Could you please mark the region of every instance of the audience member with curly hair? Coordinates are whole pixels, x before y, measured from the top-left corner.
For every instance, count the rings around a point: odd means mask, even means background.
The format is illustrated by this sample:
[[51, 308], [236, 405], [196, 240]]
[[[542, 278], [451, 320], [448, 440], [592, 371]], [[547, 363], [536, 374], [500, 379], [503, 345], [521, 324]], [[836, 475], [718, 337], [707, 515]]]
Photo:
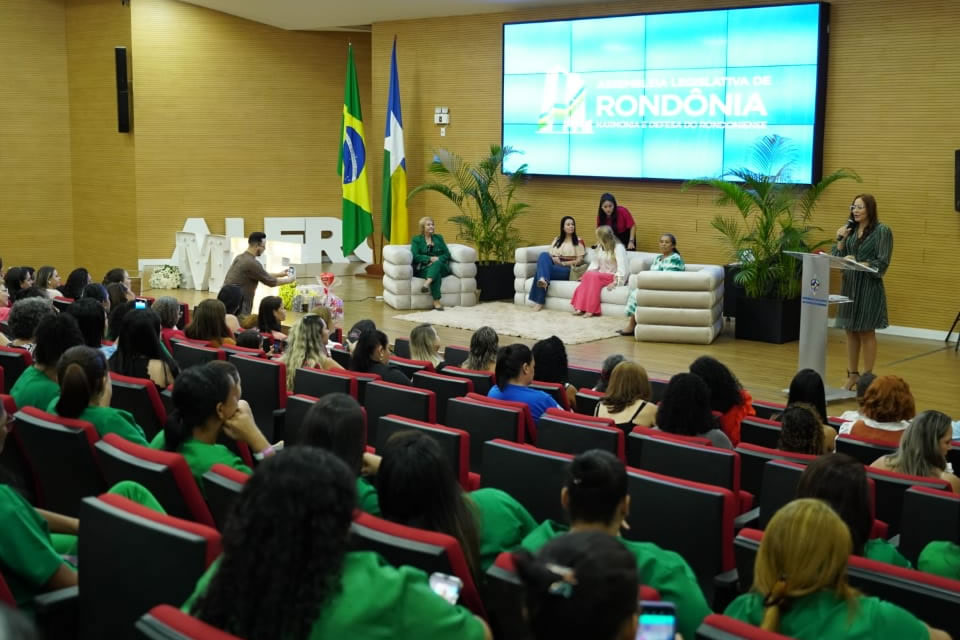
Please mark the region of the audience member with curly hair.
[[462, 607], [450, 604], [430, 590], [425, 573], [408, 565], [393, 569], [376, 552], [350, 551], [349, 534], [356, 499], [354, 473], [332, 453], [314, 447], [293, 447], [264, 462], [243, 488], [223, 533], [223, 553], [201, 578], [184, 609], [205, 622], [247, 640], [371, 637], [426, 638], [433, 640], [488, 640], [492, 637], [485, 623]]
[[700, 356], [690, 366], [690, 372], [699, 376], [707, 385], [710, 390], [710, 409], [721, 414], [719, 418], [720, 427], [735, 447], [740, 441], [740, 425], [744, 417], [756, 415], [752, 402], [752, 398], [729, 369], [716, 359], [709, 356]]
[[842, 423], [839, 430], [840, 434], [851, 434], [855, 436], [880, 441], [893, 445], [897, 445], [916, 413], [915, 401], [907, 382], [898, 376], [884, 375], [876, 378], [866, 390], [860, 411], [863, 416], [859, 419]]
[[291, 329], [287, 342], [287, 347], [283, 355], [280, 359], [286, 366], [286, 383], [288, 391], [292, 391], [297, 369], [302, 368], [342, 369], [343, 367], [330, 357], [326, 348], [326, 343], [329, 337], [329, 331], [324, 321], [319, 315], [309, 314], [297, 321]]
[[14, 303], [7, 321], [12, 339], [7, 346], [23, 349], [33, 354], [35, 347], [36, 331], [41, 321], [47, 316], [57, 314], [51, 300], [45, 296], [20, 300]]
[[721, 429], [710, 408], [710, 389], [700, 377], [691, 373], [678, 373], [671, 378], [665, 390], [656, 415], [656, 427], [666, 432], [687, 436], [695, 436], [707, 438], [714, 446], [730, 449], [734, 448], [731, 441]]
[[18, 408], [34, 407], [46, 412], [48, 406], [60, 393], [58, 382], [58, 364], [62, 355], [72, 347], [83, 344], [83, 337], [76, 321], [72, 316], [65, 314], [47, 314], [40, 322], [36, 330], [36, 346], [33, 353], [33, 365], [24, 371], [10, 390], [10, 394], [13, 398]]
[[[535, 552], [552, 540], [585, 531], [598, 531], [620, 542], [631, 554], [641, 583], [658, 590], [662, 599], [676, 604], [678, 616], [678, 631], [685, 637], [693, 638], [697, 628], [710, 611], [693, 571], [684, 559], [677, 553], [665, 550], [650, 542], [640, 542], [619, 538], [621, 530], [630, 513], [630, 497], [627, 491], [628, 484], [626, 467], [617, 457], [607, 451], [591, 450], [576, 456], [569, 465], [560, 497], [562, 505], [569, 516], [570, 526], [548, 519], [522, 541], [521, 546], [528, 551]], [[638, 518], [655, 516], [645, 513], [641, 506]], [[580, 637], [600, 637], [589, 634]]]
[[784, 451], [813, 455], [819, 455], [832, 451], [832, 441], [829, 445], [825, 439], [824, 428], [816, 414], [816, 408], [812, 405], [801, 402], [795, 402], [787, 407], [781, 415], [781, 428], [777, 448]]
[[960, 493], [960, 479], [947, 469], [946, 455], [951, 450], [952, 430], [951, 417], [938, 411], [928, 410], [917, 415], [902, 434], [897, 451], [892, 454], [881, 456], [869, 466], [914, 476], [942, 479], [949, 483], [954, 493]]
[[568, 358], [565, 346], [561, 339], [554, 335], [533, 344], [532, 353], [534, 360], [539, 367], [536, 379], [542, 382], [558, 383], [563, 385], [568, 401], [568, 406], [574, 408], [576, 404], [576, 397], [577, 389], [569, 381], [569, 371]]

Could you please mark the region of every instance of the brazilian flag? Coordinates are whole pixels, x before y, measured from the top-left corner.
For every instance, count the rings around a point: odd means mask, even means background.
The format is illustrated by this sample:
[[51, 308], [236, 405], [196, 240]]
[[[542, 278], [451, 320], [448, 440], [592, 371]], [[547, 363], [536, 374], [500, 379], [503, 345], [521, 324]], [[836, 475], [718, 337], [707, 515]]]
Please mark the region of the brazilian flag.
[[359, 92], [353, 54], [352, 45], [348, 45], [348, 55], [339, 161], [337, 172], [341, 176], [342, 190], [342, 251], [345, 256], [349, 255], [374, 231], [366, 169], [367, 160]]

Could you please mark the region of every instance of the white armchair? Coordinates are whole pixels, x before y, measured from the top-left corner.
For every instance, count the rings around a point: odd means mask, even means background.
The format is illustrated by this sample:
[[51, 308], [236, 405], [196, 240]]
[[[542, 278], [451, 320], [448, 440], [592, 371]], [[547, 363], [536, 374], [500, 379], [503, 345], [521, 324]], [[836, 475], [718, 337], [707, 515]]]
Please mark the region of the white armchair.
[[637, 324], [634, 335], [638, 341], [698, 344], [710, 344], [722, 330], [723, 322], [722, 314], [724, 287], [724, 272], [721, 266], [688, 264], [684, 272], [656, 271], [646, 271], [630, 276], [630, 289], [637, 289], [637, 308], [635, 314]]
[[[395, 309], [432, 309], [432, 299], [430, 293], [420, 293], [420, 289], [425, 282], [423, 278], [414, 277], [412, 264], [413, 256], [409, 245], [388, 245], [383, 248], [384, 288], [383, 296], [385, 302]], [[477, 254], [474, 248], [459, 244], [447, 244], [451, 257], [449, 264], [452, 273], [441, 280], [441, 303], [445, 306], [473, 306], [477, 304], [476, 266]]]

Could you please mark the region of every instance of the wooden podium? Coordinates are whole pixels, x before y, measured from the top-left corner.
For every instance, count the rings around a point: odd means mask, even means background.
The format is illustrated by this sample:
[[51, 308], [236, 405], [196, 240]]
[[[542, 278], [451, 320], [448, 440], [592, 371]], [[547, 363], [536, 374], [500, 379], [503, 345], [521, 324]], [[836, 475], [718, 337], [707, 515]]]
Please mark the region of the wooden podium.
[[826, 353], [828, 318], [828, 305], [850, 303], [854, 301], [842, 295], [833, 295], [829, 293], [830, 269], [861, 271], [876, 273], [876, 269], [860, 264], [846, 258], [841, 258], [825, 253], [811, 253], [787, 251], [783, 253], [802, 259], [801, 316], [799, 354], [798, 359], [798, 371], [809, 368], [818, 372], [824, 381], [826, 402], [857, 397], [855, 392], [826, 385]]

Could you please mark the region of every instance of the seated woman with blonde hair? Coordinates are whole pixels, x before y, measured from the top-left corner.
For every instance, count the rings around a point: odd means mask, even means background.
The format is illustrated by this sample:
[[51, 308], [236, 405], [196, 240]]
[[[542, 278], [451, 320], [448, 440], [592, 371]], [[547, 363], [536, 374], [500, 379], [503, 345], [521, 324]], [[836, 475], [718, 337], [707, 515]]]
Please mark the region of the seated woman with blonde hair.
[[430, 362], [434, 367], [435, 370], [439, 370], [442, 366], [443, 361], [439, 355], [440, 343], [438, 335], [433, 325], [426, 323], [419, 325], [412, 330], [409, 337], [411, 358], [415, 360]]
[[777, 511], [767, 526], [757, 554], [751, 591], [735, 599], [726, 609], [725, 614], [763, 629], [801, 640], [819, 640], [823, 638], [928, 638], [935, 640], [949, 640], [949, 633], [929, 627], [905, 609], [875, 597], [863, 595], [847, 583], [847, 563], [853, 548], [850, 531], [844, 522], [827, 503], [816, 499], [806, 498], [793, 501]]
[[929, 410], [923, 412], [915, 417], [904, 432], [896, 452], [880, 457], [869, 466], [917, 477], [927, 477], [946, 480], [950, 485], [954, 493], [960, 493], [960, 478], [947, 470], [946, 454], [951, 450], [952, 426], [950, 417], [938, 411]]
[[414, 275], [426, 279], [419, 292], [424, 293], [430, 293], [433, 300], [433, 308], [440, 310], [444, 309], [440, 300], [441, 294], [441, 282], [443, 277], [451, 273], [449, 263], [451, 256], [442, 236], [436, 233], [434, 220], [428, 215], [419, 220], [420, 234], [411, 238], [411, 251], [413, 255], [413, 265]]
[[857, 420], [844, 422], [839, 429], [839, 434], [850, 434], [858, 437], [881, 441], [896, 446], [900, 441], [911, 420], [916, 414], [915, 402], [908, 383], [898, 376], [887, 375], [877, 377], [865, 392], [861, 410], [862, 418]]
[[329, 336], [329, 331], [324, 320], [318, 315], [310, 313], [294, 324], [288, 337], [286, 350], [280, 359], [286, 366], [286, 377], [287, 389], [292, 391], [297, 369], [303, 367], [309, 368], [336, 369], [344, 368], [330, 357], [326, 347]]
[[608, 417], [613, 419], [615, 423], [627, 433], [635, 426], [651, 427], [656, 421], [657, 413], [657, 405], [651, 401], [652, 391], [646, 371], [641, 365], [628, 361], [623, 361], [616, 365], [611, 374], [605, 397], [596, 405], [595, 414], [599, 417]]
[[601, 295], [604, 288], [611, 291], [617, 286], [627, 284], [628, 262], [626, 250], [609, 226], [600, 226], [596, 231], [598, 243], [596, 256], [582, 277], [580, 283], [574, 292], [571, 303], [574, 308], [574, 314], [589, 317], [601, 314]]

